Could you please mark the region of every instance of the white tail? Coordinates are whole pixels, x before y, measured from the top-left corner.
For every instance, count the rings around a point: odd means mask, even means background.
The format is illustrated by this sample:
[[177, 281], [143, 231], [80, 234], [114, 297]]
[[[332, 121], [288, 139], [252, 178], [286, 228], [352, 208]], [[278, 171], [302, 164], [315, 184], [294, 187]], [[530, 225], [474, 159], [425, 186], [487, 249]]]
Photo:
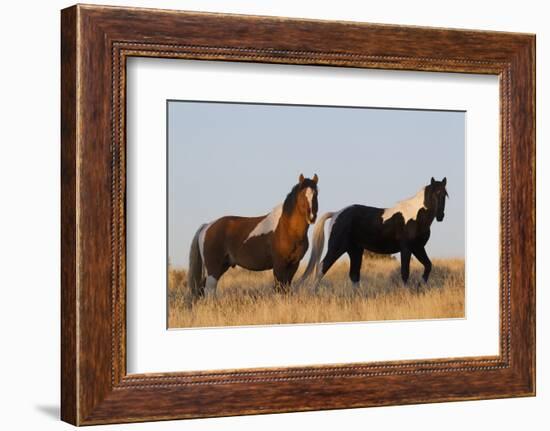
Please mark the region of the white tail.
[[187, 283], [193, 297], [194, 299], [204, 295], [204, 267], [199, 244], [199, 239], [201, 231], [208, 225], [204, 223], [197, 231], [193, 238], [190, 249], [189, 256], [189, 266], [187, 276]]
[[317, 222], [314, 229], [313, 236], [313, 243], [311, 251], [310, 259], [306, 268], [306, 269], [299, 282], [301, 284], [310, 278], [311, 275], [317, 275], [319, 263], [320, 262], [323, 249], [324, 245], [324, 225], [326, 221], [330, 218], [332, 218], [335, 213], [331, 212], [327, 212], [322, 215]]

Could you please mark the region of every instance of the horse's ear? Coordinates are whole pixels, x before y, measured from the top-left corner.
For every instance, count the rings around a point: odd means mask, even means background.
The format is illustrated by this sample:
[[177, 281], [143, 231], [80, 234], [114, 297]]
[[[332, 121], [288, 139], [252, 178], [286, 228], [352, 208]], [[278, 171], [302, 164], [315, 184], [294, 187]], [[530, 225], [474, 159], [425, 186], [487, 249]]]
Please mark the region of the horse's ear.
[[447, 180], [445, 176], [442, 181], [442, 183], [445, 187], [446, 186]]
[[305, 179], [302, 173], [301, 175], [300, 173], [299, 180], [300, 185], [304, 180]]
[[431, 177], [431, 183], [429, 184], [433, 185], [435, 182], [435, 181], [434, 177]]
[[316, 185], [318, 182], [318, 178], [317, 174], [314, 174], [313, 181]]

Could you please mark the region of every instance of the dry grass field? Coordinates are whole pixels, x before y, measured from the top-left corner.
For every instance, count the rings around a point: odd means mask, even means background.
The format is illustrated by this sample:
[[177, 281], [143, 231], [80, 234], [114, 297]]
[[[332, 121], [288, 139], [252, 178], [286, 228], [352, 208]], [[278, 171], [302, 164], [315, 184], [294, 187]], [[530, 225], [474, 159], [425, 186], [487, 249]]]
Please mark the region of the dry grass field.
[[432, 272], [427, 286], [421, 280], [422, 267], [413, 259], [411, 263], [411, 274], [407, 288], [401, 283], [399, 261], [394, 259], [378, 260], [365, 259], [363, 264], [360, 289], [353, 289], [347, 275], [349, 262], [342, 260], [336, 263], [321, 283], [320, 289], [314, 294], [307, 285], [289, 295], [276, 294], [272, 288], [273, 276], [271, 271], [253, 272], [238, 268], [230, 269], [219, 282], [216, 296], [200, 299], [193, 303], [186, 285], [185, 270], [171, 269], [169, 274], [168, 311], [169, 328], [233, 326], [279, 324], [417, 319], [448, 318], [465, 317], [464, 263], [463, 259], [434, 259]]

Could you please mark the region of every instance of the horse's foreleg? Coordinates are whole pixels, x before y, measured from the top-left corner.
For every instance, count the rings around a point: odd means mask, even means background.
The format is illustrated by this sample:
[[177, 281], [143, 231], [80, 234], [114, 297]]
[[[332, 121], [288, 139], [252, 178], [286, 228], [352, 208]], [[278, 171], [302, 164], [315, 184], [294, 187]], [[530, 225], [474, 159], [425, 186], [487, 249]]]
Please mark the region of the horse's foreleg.
[[410, 268], [411, 251], [410, 250], [407, 246], [403, 246], [402, 245], [400, 254], [401, 256], [401, 276], [404, 284], [407, 284], [409, 276]]
[[424, 267], [423, 279], [427, 283], [432, 268], [432, 264], [423, 246], [421, 246], [414, 249], [413, 252], [414, 255]]
[[298, 268], [298, 264], [290, 263], [282, 263], [274, 265], [273, 271], [275, 280], [274, 290], [278, 292], [283, 293], [289, 293], [291, 285], [292, 280]]
[[348, 253], [350, 259], [350, 263], [349, 276], [354, 288], [359, 287], [361, 266], [362, 264], [363, 249], [359, 247], [351, 249]]
[[297, 271], [299, 266], [299, 262], [291, 264], [290, 264], [288, 268], [288, 282], [289, 286], [290, 286], [295, 275]]
[[277, 279], [279, 278], [275, 277], [274, 286], [274, 291], [278, 293], [281, 293], [286, 294], [290, 292], [290, 282], [286, 281], [283, 276], [283, 278], [281, 279]]

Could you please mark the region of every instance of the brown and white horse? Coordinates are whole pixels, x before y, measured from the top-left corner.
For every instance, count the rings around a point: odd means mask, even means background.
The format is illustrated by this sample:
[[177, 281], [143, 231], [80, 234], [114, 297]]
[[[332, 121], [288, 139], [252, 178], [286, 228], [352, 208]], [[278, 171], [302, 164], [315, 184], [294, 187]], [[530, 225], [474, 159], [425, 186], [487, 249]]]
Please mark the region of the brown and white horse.
[[249, 270], [258, 271], [273, 269], [276, 291], [287, 292], [301, 260], [308, 249], [308, 239], [307, 234], [309, 225], [315, 223], [318, 209], [317, 190], [318, 177], [315, 173], [313, 179], [305, 178], [301, 173], [298, 183], [292, 189], [282, 204], [277, 206], [268, 214], [256, 217], [225, 216], [200, 227], [192, 240], [189, 256], [188, 285], [194, 297], [215, 294], [217, 283], [225, 272], [231, 267], [239, 266]]

